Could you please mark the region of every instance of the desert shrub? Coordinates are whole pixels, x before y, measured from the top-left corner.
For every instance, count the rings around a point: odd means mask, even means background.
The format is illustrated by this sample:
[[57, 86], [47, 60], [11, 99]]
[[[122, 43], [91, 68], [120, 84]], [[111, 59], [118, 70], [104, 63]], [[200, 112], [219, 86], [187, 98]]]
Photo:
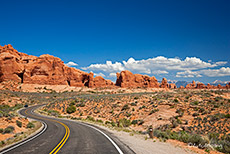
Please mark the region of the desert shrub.
[[116, 125], [117, 124], [113, 121], [112, 120], [111, 124], [114, 128]]
[[18, 127], [22, 127], [22, 122], [17, 120], [16, 119], [16, 123]]
[[14, 108], [13, 106], [12, 109], [13, 110], [17, 110], [23, 107], [23, 104], [15, 104]]
[[48, 110], [48, 114], [54, 116], [59, 116], [60, 115], [59, 111], [55, 110]]
[[177, 114], [178, 112], [180, 118], [181, 117], [184, 115], [184, 111], [181, 109], [177, 109], [176, 112]]
[[136, 125], [138, 122], [138, 120], [132, 120], [131, 124]]
[[137, 104], [133, 102], [132, 101], [131, 106], [137, 106]]
[[129, 108], [128, 104], [125, 104], [122, 108], [122, 112], [124, 110], [128, 110]]
[[100, 123], [104, 123], [103, 122], [101, 119], [97, 119], [96, 122]]
[[191, 115], [194, 117], [199, 116], [199, 113], [196, 112]]
[[153, 132], [154, 136], [158, 137], [156, 138], [169, 139], [170, 138], [169, 134], [166, 132], [159, 130], [155, 129]]
[[111, 124], [111, 122], [109, 121], [105, 121], [106, 126], [107, 124]]
[[145, 122], [143, 120], [139, 120], [138, 126], [139, 125], [141, 125]]
[[183, 143], [188, 143], [189, 141], [189, 139], [190, 135], [184, 131], [180, 131], [182, 132], [179, 132], [178, 139], [180, 141], [185, 142]]
[[71, 106], [75, 105], [75, 101], [73, 101], [68, 105]]
[[6, 143], [3, 141], [1, 141], [1, 145], [4, 145]]
[[197, 101], [195, 101], [190, 104], [194, 105], [198, 105], [200, 103]]
[[84, 107], [85, 105], [86, 104], [82, 102], [80, 103], [79, 103], [75, 106], [80, 107]]
[[5, 128], [3, 134], [4, 132], [4, 134], [13, 132], [15, 129], [13, 126], [7, 126], [9, 127]]
[[27, 125], [27, 128], [34, 128], [36, 126], [31, 122], [30, 121]]
[[188, 142], [193, 144], [194, 145], [195, 145], [201, 148], [205, 146], [204, 145], [208, 143], [208, 141], [204, 139], [204, 138], [197, 134], [194, 134], [190, 136], [188, 140]]
[[76, 107], [72, 105], [73, 106], [70, 106], [66, 108], [66, 112], [70, 114], [75, 112], [76, 111]]
[[86, 119], [90, 121], [95, 121], [94, 117], [90, 116], [86, 116], [88, 117]]
[[205, 111], [205, 109], [204, 108], [200, 108], [199, 111], [201, 113]]
[[179, 101], [176, 97], [174, 100], [175, 103], [178, 103]]
[[[173, 131], [174, 132], [170, 132], [169, 135], [170, 139], [178, 140], [179, 136], [177, 132]], [[169, 130], [168, 129], [168, 131], [169, 131]]]
[[130, 120], [129, 120], [125, 118], [121, 119], [119, 121], [120, 126], [127, 127], [129, 127], [131, 124]]
[[230, 118], [230, 114], [226, 114], [225, 117], [226, 118]]
[[159, 109], [155, 109], [151, 110], [152, 111], [148, 114], [150, 115], [154, 113], [159, 111]]
[[218, 146], [216, 149], [221, 152], [226, 153], [230, 153], [230, 142], [226, 140], [220, 140], [219, 143], [221, 146]]
[[135, 96], [134, 98], [135, 100], [139, 99], [139, 97]]

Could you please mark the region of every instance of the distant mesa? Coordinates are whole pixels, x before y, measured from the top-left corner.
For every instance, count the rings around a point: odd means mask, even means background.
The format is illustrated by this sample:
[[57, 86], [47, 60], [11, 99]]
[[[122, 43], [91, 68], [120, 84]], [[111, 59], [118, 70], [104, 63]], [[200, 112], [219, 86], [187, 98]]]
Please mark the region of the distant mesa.
[[[172, 83], [168, 83], [166, 78], [161, 79], [163, 80], [159, 84], [157, 80], [154, 76], [150, 77], [146, 75], [134, 74], [127, 70], [117, 73], [117, 79], [115, 83], [100, 76], [94, 77], [94, 73], [87, 73], [75, 68], [66, 66], [63, 61], [59, 58], [46, 54], [38, 57], [19, 52], [10, 45], [6, 45], [4, 46], [0, 46], [0, 82], [7, 81], [15, 81], [20, 83], [35, 84], [60, 85], [66, 85], [78, 87], [84, 87], [95, 88], [99, 87], [106, 88], [110, 87], [135, 88], [168, 88], [173, 89], [177, 88], [176, 84]], [[180, 86], [179, 88], [194, 89], [230, 89], [230, 82], [224, 86], [220, 85], [214, 86], [209, 84], [205, 85], [202, 83], [198, 83], [196, 84], [194, 80], [193, 82], [188, 84], [184, 86]]]

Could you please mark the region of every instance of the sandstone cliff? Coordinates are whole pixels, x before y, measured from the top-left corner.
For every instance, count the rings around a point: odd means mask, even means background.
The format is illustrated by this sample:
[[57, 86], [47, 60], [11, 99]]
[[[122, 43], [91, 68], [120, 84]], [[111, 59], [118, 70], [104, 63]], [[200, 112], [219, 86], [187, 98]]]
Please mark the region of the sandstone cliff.
[[4, 47], [0, 46], [0, 82], [11, 80], [22, 83], [38, 84], [61, 85], [67, 85], [79, 87], [87, 86], [92, 88], [97, 87], [105, 87], [115, 85], [110, 81], [106, 80], [101, 77], [96, 77], [94, 78], [92, 73], [87, 73], [77, 69], [66, 66], [62, 60], [56, 57], [49, 55], [41, 55], [40, 57], [32, 56], [22, 53], [21, 53], [16, 50], [10, 45], [5, 45]]
[[146, 75], [137, 74], [133, 74], [132, 72], [126, 70], [119, 73], [117, 73], [117, 76], [116, 85], [121, 87], [124, 88], [137, 88], [139, 87], [144, 88], [142, 87], [149, 88], [159, 88], [159, 84], [154, 76], [152, 77], [150, 77]]

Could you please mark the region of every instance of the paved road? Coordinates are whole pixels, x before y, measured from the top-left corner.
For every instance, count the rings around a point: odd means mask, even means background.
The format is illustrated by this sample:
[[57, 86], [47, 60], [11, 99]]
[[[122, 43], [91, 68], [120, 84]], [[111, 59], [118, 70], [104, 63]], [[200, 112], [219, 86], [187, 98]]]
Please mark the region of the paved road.
[[[129, 148], [119, 141], [116, 137], [112, 136], [104, 130], [102, 130], [102, 133], [91, 126], [87, 126], [87, 124], [60, 119], [47, 117], [33, 112], [33, 110], [37, 108], [42, 105], [39, 105], [31, 107], [21, 110], [19, 113], [30, 118], [37, 119], [42, 121], [47, 124], [47, 129], [41, 135], [26, 143], [5, 153], [14, 154], [25, 154], [29, 153], [38, 154], [58, 153], [71, 154], [112, 154], [125, 153], [129, 154], [134, 153]], [[103, 133], [107, 134], [110, 139], [107, 138]]]

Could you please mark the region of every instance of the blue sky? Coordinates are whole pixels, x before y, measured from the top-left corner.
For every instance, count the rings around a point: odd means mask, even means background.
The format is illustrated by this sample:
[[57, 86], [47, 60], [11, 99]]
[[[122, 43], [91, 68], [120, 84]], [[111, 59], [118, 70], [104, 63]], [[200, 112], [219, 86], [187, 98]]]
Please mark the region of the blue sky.
[[216, 80], [230, 80], [230, 0], [179, 0], [175, 1], [171, 0], [158, 1], [150, 0], [149, 1], [143, 0], [136, 1], [132, 0], [123, 1], [115, 0], [96, 0], [74, 1], [66, 0], [60, 1], [56, 0], [38, 1], [16, 1], [8, 0], [6, 1], [1, 1], [1, 6], [0, 13], [1, 17], [0, 26], [0, 45], [11, 44], [19, 51], [38, 56], [42, 54], [50, 54], [61, 58], [65, 63], [72, 62], [77, 63], [76, 68], [82, 69], [88, 72], [93, 71], [96, 75], [100, 73], [106, 78], [114, 80], [115, 73], [122, 70], [127, 69], [135, 73], [154, 75], [159, 81], [163, 77], [173, 80], [183, 80], [190, 81], [195, 80], [207, 83]]

